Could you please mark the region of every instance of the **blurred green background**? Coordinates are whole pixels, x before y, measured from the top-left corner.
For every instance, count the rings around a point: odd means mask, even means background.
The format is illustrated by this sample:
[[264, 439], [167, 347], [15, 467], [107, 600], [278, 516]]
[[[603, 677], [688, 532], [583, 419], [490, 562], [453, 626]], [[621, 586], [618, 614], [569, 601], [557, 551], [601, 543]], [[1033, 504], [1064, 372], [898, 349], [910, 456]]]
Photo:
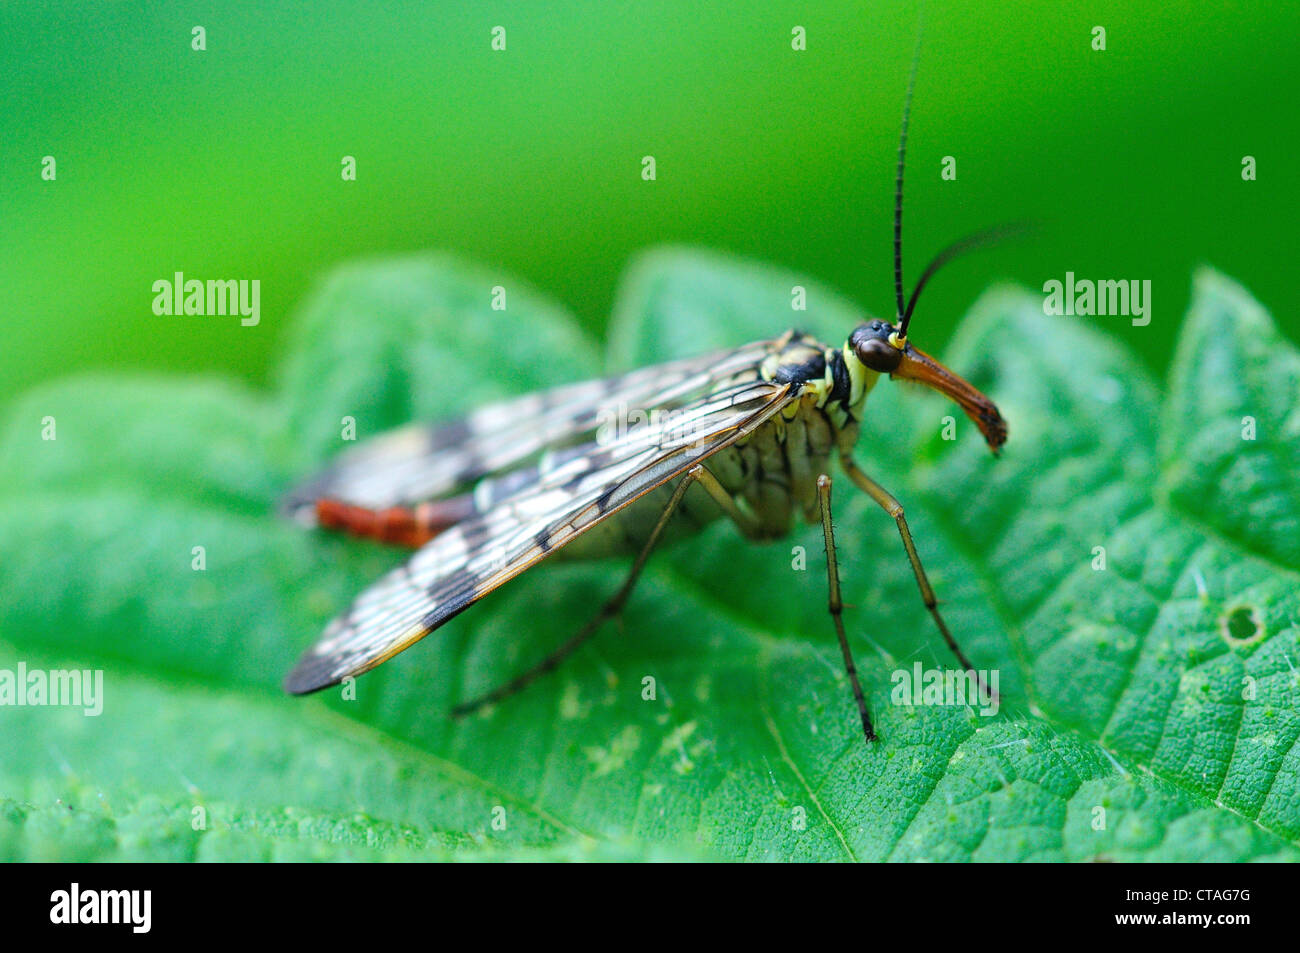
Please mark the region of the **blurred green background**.
[[[603, 329], [618, 276], [637, 249], [665, 242], [691, 242], [770, 260], [820, 278], [878, 314], [892, 313], [891, 206], [895, 139], [919, 17], [914, 3], [799, 3], [184, 3], [16, 3], [0, 9], [0, 311], [7, 321], [0, 356], [0, 404], [36, 381], [87, 368], [225, 371], [257, 383], [270, 379], [290, 313], [315, 278], [342, 259], [427, 248], [449, 248], [528, 280], [575, 311], [594, 332]], [[1028, 216], [1044, 224], [1039, 235], [953, 264], [925, 293], [912, 336], [935, 352], [982, 287], [1006, 277], [1037, 287], [1051, 277], [1151, 278], [1154, 321], [1144, 329], [1118, 318], [1087, 318], [1126, 340], [1156, 372], [1164, 370], [1197, 263], [1210, 263], [1244, 282], [1296, 337], [1288, 286], [1297, 251], [1296, 4], [928, 2], [909, 157], [906, 258], [910, 283], [939, 246], [970, 229]], [[190, 278], [260, 278], [262, 325], [243, 329], [236, 318], [154, 316], [151, 283], [180, 269]], [[642, 182], [640, 158], [655, 155], [659, 180]], [[357, 156], [358, 181], [342, 181], [340, 158]], [[1241, 181], [1242, 156], [1258, 158], [1258, 181]], [[942, 156], [956, 156], [957, 180], [940, 180]], [[507, 51], [491, 51], [490, 29], [506, 27]], [[57, 181], [40, 179], [43, 155], [57, 158]], [[191, 51], [192, 26], [206, 27], [207, 51]], [[790, 49], [794, 25], [807, 28], [807, 51]], [[1093, 26], [1107, 28], [1106, 52], [1091, 49]]]

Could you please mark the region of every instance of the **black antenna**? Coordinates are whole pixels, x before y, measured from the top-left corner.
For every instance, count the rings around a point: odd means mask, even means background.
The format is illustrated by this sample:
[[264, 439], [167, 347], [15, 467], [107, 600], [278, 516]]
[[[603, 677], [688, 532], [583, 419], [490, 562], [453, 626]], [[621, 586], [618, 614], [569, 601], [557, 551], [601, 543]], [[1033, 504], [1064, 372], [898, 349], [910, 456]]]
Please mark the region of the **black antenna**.
[[894, 263], [897, 318], [902, 321], [898, 334], [900, 339], [905, 338], [906, 324], [902, 269], [902, 238], [904, 171], [908, 127], [913, 90], [918, 67], [922, 35], [918, 25], [918, 35], [910, 72], [905, 100], [897, 158], [894, 221]]
[[1033, 227], [1033, 223], [1019, 222], [989, 228], [964, 237], [941, 250], [925, 268], [910, 297], [904, 301], [902, 266], [902, 240], [904, 169], [910, 111], [922, 40], [922, 25], [918, 23], [918, 35], [910, 72], [905, 101], [899, 142], [896, 175], [894, 223], [894, 261], [896, 305], [898, 328], [889, 340], [901, 350], [905, 344], [908, 326], [920, 293], [930, 278], [945, 264], [964, 253], [1022, 233]]
[[921, 292], [928, 281], [944, 264], [965, 253], [1029, 231], [1034, 227], [1034, 223], [1025, 221], [1005, 224], [981, 230], [964, 237], [942, 249], [926, 267], [902, 312], [902, 321], [897, 333], [900, 339], [905, 338], [907, 326]]

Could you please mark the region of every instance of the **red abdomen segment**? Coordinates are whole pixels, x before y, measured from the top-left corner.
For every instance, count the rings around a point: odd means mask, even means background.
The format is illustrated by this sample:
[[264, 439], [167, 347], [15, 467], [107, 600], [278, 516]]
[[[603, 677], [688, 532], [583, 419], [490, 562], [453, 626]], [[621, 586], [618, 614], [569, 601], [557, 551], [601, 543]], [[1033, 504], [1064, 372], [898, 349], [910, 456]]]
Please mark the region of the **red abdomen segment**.
[[372, 509], [326, 498], [315, 502], [315, 512], [318, 525], [324, 528], [341, 530], [355, 536], [377, 540], [389, 544], [411, 548], [421, 547], [440, 533], [473, 514], [474, 510], [471, 498], [467, 495], [450, 499], [421, 503], [412, 507], [398, 506], [381, 509]]

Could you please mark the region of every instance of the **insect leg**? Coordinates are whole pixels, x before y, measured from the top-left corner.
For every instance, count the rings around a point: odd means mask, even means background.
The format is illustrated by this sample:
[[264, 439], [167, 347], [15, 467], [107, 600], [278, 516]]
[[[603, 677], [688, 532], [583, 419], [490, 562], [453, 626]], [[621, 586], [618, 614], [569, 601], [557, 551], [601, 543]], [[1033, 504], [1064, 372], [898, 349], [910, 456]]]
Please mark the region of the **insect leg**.
[[842, 603], [835, 541], [831, 513], [831, 477], [822, 473], [817, 482], [821, 518], [826, 548], [829, 595], [828, 607], [834, 623], [845, 666], [860, 715], [866, 741], [870, 742], [876, 738], [847, 638], [842, 617]]
[[454, 707], [451, 713], [453, 717], [461, 717], [519, 692], [541, 676], [553, 670], [592, 636], [605, 621], [619, 613], [630, 595], [652, 551], [674, 511], [680, 503], [688, 488], [706, 472], [701, 464], [697, 464], [691, 468], [681, 480], [635, 560], [627, 578], [617, 592], [582, 629], [538, 664], [508, 682], [489, 692]]
[[758, 539], [764, 538], [760, 523], [757, 517], [739, 508], [731, 494], [726, 490], [710, 470], [701, 465], [699, 474], [696, 478], [709, 495], [747, 538]]
[[862, 471], [849, 456], [841, 454], [841, 464], [849, 478], [889, 514], [895, 521], [925, 605], [932, 616], [947, 645], [964, 668], [975, 673], [982, 686], [983, 681], [952, 635], [938, 610], [936, 597], [919, 557], [901, 505], [891, 494]]

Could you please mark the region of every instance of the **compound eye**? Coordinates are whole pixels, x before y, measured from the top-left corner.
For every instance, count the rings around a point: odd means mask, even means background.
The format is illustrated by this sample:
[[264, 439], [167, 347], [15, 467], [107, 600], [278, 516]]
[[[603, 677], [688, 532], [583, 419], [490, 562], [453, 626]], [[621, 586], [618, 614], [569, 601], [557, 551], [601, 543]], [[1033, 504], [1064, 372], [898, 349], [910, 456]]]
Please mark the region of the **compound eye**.
[[884, 338], [869, 338], [856, 342], [854, 350], [859, 360], [869, 369], [882, 373], [890, 373], [897, 369], [902, 360], [902, 352], [888, 343]]

